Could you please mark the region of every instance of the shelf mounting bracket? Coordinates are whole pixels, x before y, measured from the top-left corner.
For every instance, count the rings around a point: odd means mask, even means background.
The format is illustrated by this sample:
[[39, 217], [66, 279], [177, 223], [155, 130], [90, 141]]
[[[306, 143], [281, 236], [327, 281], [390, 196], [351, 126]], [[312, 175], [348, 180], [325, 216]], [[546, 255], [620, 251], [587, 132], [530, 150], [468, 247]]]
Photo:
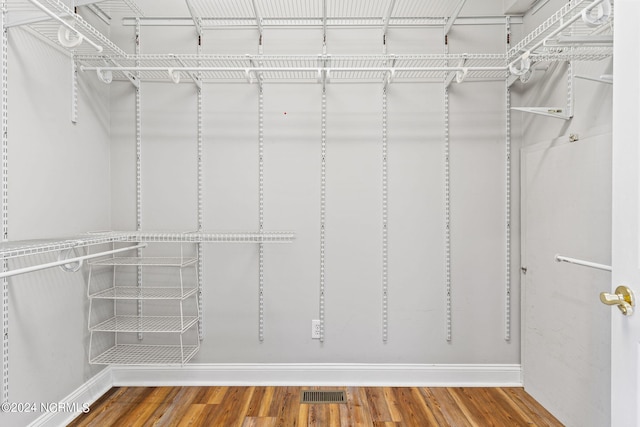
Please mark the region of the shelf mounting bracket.
[[462, 10], [467, 0], [460, 0], [454, 11], [451, 16], [447, 19], [444, 32], [445, 36], [449, 33], [454, 23], [458, 17]]

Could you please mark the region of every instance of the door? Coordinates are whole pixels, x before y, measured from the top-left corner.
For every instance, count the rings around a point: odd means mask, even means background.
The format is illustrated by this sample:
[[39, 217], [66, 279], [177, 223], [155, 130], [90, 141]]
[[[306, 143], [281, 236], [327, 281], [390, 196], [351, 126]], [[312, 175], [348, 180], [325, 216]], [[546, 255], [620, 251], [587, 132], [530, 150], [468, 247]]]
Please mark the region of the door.
[[[614, 44], [614, 98], [613, 129], [612, 258], [613, 273], [610, 294], [620, 285], [627, 285], [636, 296], [640, 296], [640, 195], [640, 149], [640, 86], [638, 82], [640, 74], [639, 60], [640, 52], [638, 41], [640, 37], [640, 0], [616, 0]], [[612, 306], [612, 356], [611, 360], [612, 390], [612, 427], [640, 426], [640, 313], [636, 305], [636, 313], [626, 317], [617, 309]]]

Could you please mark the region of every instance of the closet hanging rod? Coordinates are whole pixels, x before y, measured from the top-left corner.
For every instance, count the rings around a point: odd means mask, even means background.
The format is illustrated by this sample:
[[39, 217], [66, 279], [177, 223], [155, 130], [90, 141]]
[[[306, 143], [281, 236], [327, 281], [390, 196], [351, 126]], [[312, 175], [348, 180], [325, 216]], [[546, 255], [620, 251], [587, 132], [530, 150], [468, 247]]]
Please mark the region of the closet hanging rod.
[[[75, 45], [79, 44], [83, 41], [85, 41], [95, 48], [99, 52], [103, 52], [103, 47], [97, 44], [85, 36], [70, 24], [62, 18], [50, 10], [42, 4], [36, 0], [29, 0], [32, 4], [51, 17], [59, 22], [70, 31], [76, 34], [78, 40], [73, 42], [72, 45], [66, 45], [63, 41], [61, 35], [59, 31], [59, 40], [61, 44], [65, 45], [65, 47], [75, 47]], [[69, 43], [68, 39], [66, 43]]]
[[136, 249], [140, 249], [146, 247], [147, 243], [143, 243], [132, 246], [101, 252], [99, 253], [86, 255], [57, 261], [8, 271], [0, 273], [0, 278], [5, 278], [50, 268], [67, 265], [73, 263], [79, 263], [86, 260]]
[[612, 272], [612, 267], [607, 265], [582, 260], [563, 256], [557, 254], [554, 259], [558, 262], [565, 262], [574, 264], [593, 268]]
[[109, 71], [134, 71], [165, 72], [169, 73], [180, 72], [195, 72], [199, 71], [210, 72], [242, 72], [246, 73], [265, 72], [313, 72], [315, 73], [324, 71], [329, 72], [387, 72], [391, 73], [402, 72], [441, 71], [458, 71], [462, 72], [469, 71], [493, 71], [498, 72], [508, 70], [505, 66], [490, 67], [472, 66], [465, 67], [455, 66], [427, 67], [184, 67], [180, 66], [176, 67], [137, 67], [133, 66], [129, 67], [125, 66], [121, 67], [107, 66], [102, 67], [92, 66], [81, 66], [80, 71], [94, 71], [98, 72]]

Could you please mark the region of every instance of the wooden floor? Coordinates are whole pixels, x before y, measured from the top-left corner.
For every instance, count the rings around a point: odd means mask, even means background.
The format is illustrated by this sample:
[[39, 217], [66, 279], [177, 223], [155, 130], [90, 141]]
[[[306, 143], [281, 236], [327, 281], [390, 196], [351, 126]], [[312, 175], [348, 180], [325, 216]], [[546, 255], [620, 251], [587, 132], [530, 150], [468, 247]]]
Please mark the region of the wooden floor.
[[[455, 387], [429, 388], [407, 387], [336, 387], [332, 388], [320, 387], [307, 388], [295, 387], [124, 387], [112, 389], [92, 405], [89, 412], [78, 417], [70, 426], [223, 426], [253, 427], [272, 426], [321, 426], [325, 427], [340, 426], [480, 426], [563, 426], [556, 419], [521, 388], [459, 388]], [[345, 390], [347, 397], [347, 404], [300, 404], [301, 389], [323, 390]]]

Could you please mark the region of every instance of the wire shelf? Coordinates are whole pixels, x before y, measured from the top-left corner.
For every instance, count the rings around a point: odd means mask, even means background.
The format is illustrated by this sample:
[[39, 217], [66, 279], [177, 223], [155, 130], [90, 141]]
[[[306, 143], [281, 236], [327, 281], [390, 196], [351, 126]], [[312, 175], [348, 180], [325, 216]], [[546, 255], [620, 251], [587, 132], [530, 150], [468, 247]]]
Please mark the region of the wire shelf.
[[[105, 67], [103, 59], [98, 56], [80, 56], [81, 69], [86, 71], [108, 69], [116, 80], [127, 80], [126, 71], [138, 71], [141, 80], [162, 81], [170, 81], [170, 69], [184, 74], [197, 72], [202, 82], [255, 82], [259, 79], [262, 83], [289, 82], [321, 83], [324, 79], [331, 82], [383, 82], [393, 74], [394, 81], [442, 81], [453, 67], [464, 67], [467, 71], [466, 78], [470, 80], [479, 79], [504, 79], [506, 75], [506, 56], [502, 54], [461, 54], [445, 55], [430, 55], [233, 55], [139, 55], [135, 57], [114, 58], [120, 67]], [[180, 81], [189, 82], [189, 78], [184, 78]]]
[[367, 26], [382, 26], [386, 19], [389, 25], [405, 25], [409, 23], [413, 25], [444, 25], [454, 12], [459, 2], [448, 0], [433, 0], [425, 2], [398, 0], [391, 10], [389, 0], [355, 0], [351, 1], [333, 0], [300, 0], [296, 1], [280, 0], [266, 0], [254, 3], [250, 0], [222, 0], [214, 2], [207, 0], [189, 0], [194, 19], [202, 21], [202, 30], [233, 26], [248, 26], [257, 27], [259, 22], [262, 27], [277, 26]]
[[34, 255], [82, 247], [111, 243], [118, 240], [123, 237], [110, 233], [98, 234], [79, 236], [72, 238], [44, 240], [44, 239], [37, 240], [17, 241], [0, 243], [0, 258], [5, 259]]
[[92, 4], [96, 6], [101, 10], [107, 13], [132, 14], [136, 17], [143, 17], [144, 13], [143, 12], [135, 1], [131, 0], [99, 0]]
[[196, 258], [164, 257], [113, 257], [89, 262], [89, 264], [99, 266], [141, 266], [164, 267], [178, 267], [182, 268], [193, 265], [197, 262]]
[[289, 243], [295, 240], [295, 232], [264, 231], [266, 232], [205, 232], [201, 233], [187, 232], [175, 232], [171, 233], [159, 232], [108, 232], [88, 233], [74, 237], [2, 242], [0, 246], [0, 259], [7, 259], [41, 254], [77, 248], [120, 242], [125, 243], [142, 241], [149, 242], [164, 242], [227, 243], [231, 242], [242, 243]]
[[107, 299], [114, 300], [118, 299], [125, 300], [135, 299], [146, 300], [183, 300], [195, 294], [199, 290], [196, 288], [186, 288], [182, 289], [178, 288], [160, 287], [135, 287], [118, 286], [100, 291], [90, 295], [89, 298], [100, 299]]
[[291, 243], [295, 238], [295, 233], [291, 232], [227, 232], [213, 233], [205, 232], [183, 233], [145, 232], [132, 232], [127, 236], [126, 241], [131, 242], [181, 242], [204, 243]]
[[192, 316], [115, 316], [91, 327], [90, 330], [94, 332], [138, 332], [161, 333], [183, 333], [198, 322], [198, 316]]
[[605, 57], [610, 57], [613, 53], [612, 42], [601, 45], [597, 42], [589, 42], [589, 38], [596, 40], [602, 39], [603, 36], [613, 36], [613, 4], [612, 6], [611, 15], [607, 22], [595, 28], [586, 25], [581, 17], [582, 11], [591, 4], [593, 0], [571, 0], [563, 7], [511, 48], [508, 52], [508, 60], [513, 61], [526, 52], [530, 52], [532, 59], [537, 60], [542, 57], [549, 61], [556, 60], [599, 60]]
[[124, 345], [120, 344], [111, 348], [90, 360], [90, 364], [125, 365], [182, 365], [186, 363], [199, 351], [199, 345], [179, 346], [157, 345]]
[[[28, 25], [35, 33], [57, 45], [62, 45], [59, 37], [60, 27], [64, 25], [62, 21], [80, 33], [85, 40], [78, 44], [73, 44], [65, 48], [76, 54], [94, 54], [100, 50], [100, 54], [112, 56], [125, 56], [126, 52], [116, 45], [107, 37], [90, 24], [81, 16], [76, 13], [60, 0], [41, 0], [37, 1], [25, 0], [10, 0], [6, 1], [9, 20], [14, 25]], [[112, 0], [104, 3], [111, 8], [134, 8], [134, 13], [141, 13], [133, 1], [129, 0]], [[19, 15], [14, 19], [12, 15]], [[37, 7], [36, 3], [42, 5]]]

